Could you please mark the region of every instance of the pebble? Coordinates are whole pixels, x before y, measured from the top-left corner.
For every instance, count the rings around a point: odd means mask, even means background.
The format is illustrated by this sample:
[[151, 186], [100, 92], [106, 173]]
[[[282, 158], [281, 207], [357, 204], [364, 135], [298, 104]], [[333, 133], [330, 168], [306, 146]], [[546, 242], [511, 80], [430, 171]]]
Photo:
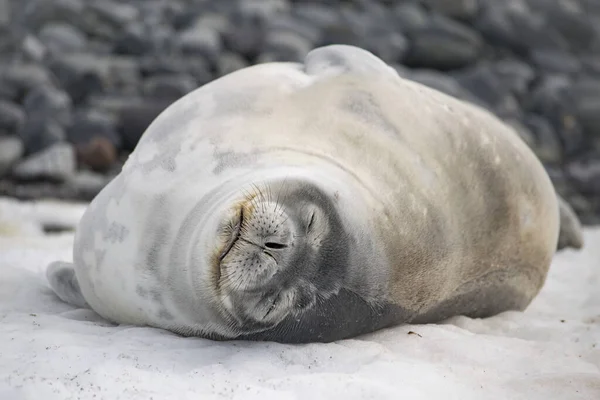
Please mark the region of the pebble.
[[83, 101], [91, 94], [101, 92], [116, 92], [135, 93], [140, 83], [140, 69], [137, 61], [127, 56], [103, 56], [87, 53], [65, 54], [61, 59], [55, 60], [50, 67], [62, 86], [69, 94], [75, 103]]
[[220, 56], [217, 65], [217, 72], [218, 76], [223, 76], [240, 69], [247, 67], [248, 65], [247, 61], [242, 57], [232, 52], [223, 52]]
[[25, 119], [25, 113], [20, 105], [14, 103], [10, 101], [0, 99], [0, 130], [10, 134], [19, 132], [22, 127], [24, 123]]
[[490, 44], [511, 49], [519, 54], [526, 54], [532, 49], [541, 49], [564, 50], [568, 49], [568, 43], [557, 30], [547, 24], [545, 20], [535, 13], [534, 9], [530, 8], [525, 0], [506, 0], [502, 1], [486, 0], [480, 14], [474, 23], [474, 27], [488, 39]]
[[31, 118], [37, 116], [45, 120], [52, 120], [64, 127], [70, 124], [71, 120], [72, 104], [70, 97], [67, 93], [59, 89], [49, 86], [40, 86], [29, 91], [23, 101], [23, 105], [28, 117]]
[[442, 70], [461, 68], [473, 63], [479, 59], [483, 46], [483, 41], [479, 33], [465, 25], [440, 15], [433, 15], [424, 26], [413, 29], [406, 33], [411, 43], [404, 63], [412, 67], [432, 68]]
[[78, 29], [70, 24], [54, 22], [46, 24], [42, 27], [39, 33], [39, 40], [44, 45], [47, 50], [56, 54], [60, 54], [73, 52], [84, 51], [87, 44], [87, 39], [84, 34]]
[[149, 77], [143, 84], [142, 91], [145, 96], [173, 101], [177, 100], [198, 87], [198, 86], [195, 80], [192, 76], [185, 74], [161, 74]]
[[41, 151], [26, 158], [14, 166], [12, 173], [16, 178], [23, 180], [28, 180], [47, 179], [53, 181], [64, 181], [74, 174], [76, 170], [76, 162], [74, 149], [69, 143], [61, 142], [53, 145]]
[[479, 10], [480, 2], [479, 0], [423, 0], [423, 3], [433, 10], [450, 17], [462, 20], [471, 20], [476, 16]]
[[534, 151], [538, 157], [543, 163], [554, 164], [559, 164], [562, 160], [562, 151], [560, 139], [550, 123], [542, 117], [534, 114], [530, 114], [525, 117], [524, 124], [533, 134], [535, 138], [535, 143], [533, 147]]
[[454, 97], [462, 99], [469, 99], [473, 102], [477, 102], [465, 89], [461, 87], [457, 81], [452, 77], [437, 71], [424, 69], [423, 70], [417, 69], [408, 73], [407, 77], [412, 80], [420, 83]]
[[572, 96], [569, 98], [573, 101], [574, 109], [574, 115], [581, 125], [586, 135], [596, 139], [600, 137], [600, 82], [596, 79], [586, 78], [582, 78], [575, 83], [571, 89]]
[[585, 195], [600, 195], [600, 161], [596, 160], [575, 160], [567, 164], [566, 171], [570, 179], [581, 193]]
[[95, 138], [101, 137], [111, 142], [112, 146], [118, 149], [122, 144], [122, 140], [116, 129], [116, 119], [110, 114], [94, 108], [79, 108], [74, 115], [72, 125], [71, 123], [66, 132], [67, 138], [69, 142], [78, 145], [88, 143]]
[[72, 196], [81, 199], [89, 201], [93, 199], [111, 180], [111, 177], [104, 174], [86, 170], [81, 170], [69, 178], [65, 183], [65, 192], [72, 192]]
[[292, 32], [273, 31], [268, 33], [266, 37], [262, 52], [262, 56], [258, 62], [289, 61], [299, 62], [303, 60], [306, 55], [311, 49], [311, 45], [309, 41], [296, 33]]
[[574, 75], [580, 72], [582, 68], [582, 63], [571, 54], [563, 51], [538, 49], [533, 49], [530, 54], [532, 64], [541, 70], [545, 73], [547, 73]]
[[12, 136], [0, 136], [0, 177], [4, 176], [8, 172], [14, 164], [16, 162], [20, 159], [23, 154], [24, 150], [22, 142], [18, 137]]
[[0, 0], [0, 29], [4, 29], [8, 27], [11, 21], [11, 5], [9, 1], [10, 0]]
[[484, 62], [467, 69], [465, 69], [454, 75], [460, 85], [484, 103], [490, 109], [500, 116], [510, 116], [519, 114], [520, 110], [519, 104], [507, 86], [503, 85], [499, 79], [490, 63]]
[[498, 61], [493, 64], [493, 69], [496, 76], [500, 81], [501, 85], [505, 86], [510, 91], [519, 98], [523, 97], [528, 93], [530, 85], [536, 77], [536, 73], [533, 67], [521, 61], [509, 58], [505, 58]]
[[93, 136], [90, 141], [79, 144], [76, 148], [77, 158], [80, 163], [87, 166], [96, 171], [104, 172], [110, 169], [111, 167], [117, 159], [117, 150], [112, 142], [105, 137], [101, 136]]
[[29, 117], [28, 117], [23, 127], [19, 132], [19, 135], [25, 147], [26, 154], [33, 154], [45, 149], [59, 142], [66, 140], [66, 135], [65, 128], [53, 119], [49, 119], [38, 115]]
[[153, 120], [171, 103], [154, 99], [152, 100], [147, 100], [143, 102], [126, 106], [119, 110], [117, 124], [118, 131], [123, 139], [123, 147], [127, 150], [133, 150], [139, 139]]
[[190, 55], [198, 55], [203, 57], [212, 62], [216, 62], [218, 56], [222, 49], [222, 42], [219, 33], [215, 30], [198, 23], [183, 31], [178, 37], [178, 47], [183, 54]]
[[10, 66], [0, 73], [0, 97], [14, 101], [21, 102], [26, 93], [35, 88], [42, 86], [48, 86], [52, 85], [52, 79], [47, 69], [40, 65], [33, 63], [19, 63]]

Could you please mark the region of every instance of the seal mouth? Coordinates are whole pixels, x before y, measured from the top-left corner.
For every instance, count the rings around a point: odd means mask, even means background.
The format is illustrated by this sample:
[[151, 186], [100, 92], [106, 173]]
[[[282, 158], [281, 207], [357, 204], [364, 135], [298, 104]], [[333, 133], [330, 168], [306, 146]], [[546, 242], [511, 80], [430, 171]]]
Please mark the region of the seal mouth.
[[229, 253], [235, 244], [241, 237], [241, 229], [243, 222], [244, 218], [243, 213], [243, 208], [241, 208], [237, 220], [237, 222], [233, 228], [232, 233], [230, 239], [222, 252], [219, 257], [219, 262], [220, 264], [223, 260]]

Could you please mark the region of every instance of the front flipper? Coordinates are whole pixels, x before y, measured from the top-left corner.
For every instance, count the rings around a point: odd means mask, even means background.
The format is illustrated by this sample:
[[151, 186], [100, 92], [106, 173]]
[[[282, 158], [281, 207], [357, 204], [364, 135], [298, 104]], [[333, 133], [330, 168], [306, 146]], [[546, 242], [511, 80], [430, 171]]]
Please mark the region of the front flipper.
[[577, 216], [569, 204], [560, 196], [558, 196], [558, 200], [560, 212], [560, 227], [559, 238], [557, 247], [557, 251], [566, 248], [580, 249], [584, 246], [583, 232], [581, 224]]
[[84, 308], [89, 308], [82, 294], [78, 283], [73, 264], [67, 262], [57, 261], [50, 264], [47, 269], [46, 274], [49, 284], [57, 296], [63, 301], [72, 305]]

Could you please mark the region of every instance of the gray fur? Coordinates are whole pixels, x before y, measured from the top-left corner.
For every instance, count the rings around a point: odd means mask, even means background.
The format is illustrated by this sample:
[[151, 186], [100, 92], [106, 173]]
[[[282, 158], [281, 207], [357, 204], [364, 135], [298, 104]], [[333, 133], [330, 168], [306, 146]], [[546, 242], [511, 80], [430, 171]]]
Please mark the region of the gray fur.
[[581, 222], [568, 202], [567, 202], [560, 196], [558, 196], [560, 211], [560, 231], [557, 249], [560, 250], [567, 248], [581, 249], [584, 245], [583, 232]]
[[89, 307], [82, 294], [74, 271], [73, 264], [70, 263], [57, 261], [50, 264], [47, 269], [46, 274], [49, 283], [51, 287], [56, 294], [62, 301], [81, 308], [87, 308]]

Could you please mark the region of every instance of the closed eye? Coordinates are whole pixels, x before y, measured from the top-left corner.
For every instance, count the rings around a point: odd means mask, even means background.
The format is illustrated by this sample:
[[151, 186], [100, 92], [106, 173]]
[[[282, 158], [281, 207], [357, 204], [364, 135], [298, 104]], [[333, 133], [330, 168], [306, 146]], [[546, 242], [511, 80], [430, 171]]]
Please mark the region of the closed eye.
[[265, 247], [272, 249], [280, 249], [288, 247], [286, 244], [279, 243], [275, 242], [267, 242], [266, 244], [265, 242]]
[[311, 215], [311, 217], [307, 226], [307, 230], [308, 232], [311, 228], [314, 222], [315, 218], [315, 212], [313, 211]]

